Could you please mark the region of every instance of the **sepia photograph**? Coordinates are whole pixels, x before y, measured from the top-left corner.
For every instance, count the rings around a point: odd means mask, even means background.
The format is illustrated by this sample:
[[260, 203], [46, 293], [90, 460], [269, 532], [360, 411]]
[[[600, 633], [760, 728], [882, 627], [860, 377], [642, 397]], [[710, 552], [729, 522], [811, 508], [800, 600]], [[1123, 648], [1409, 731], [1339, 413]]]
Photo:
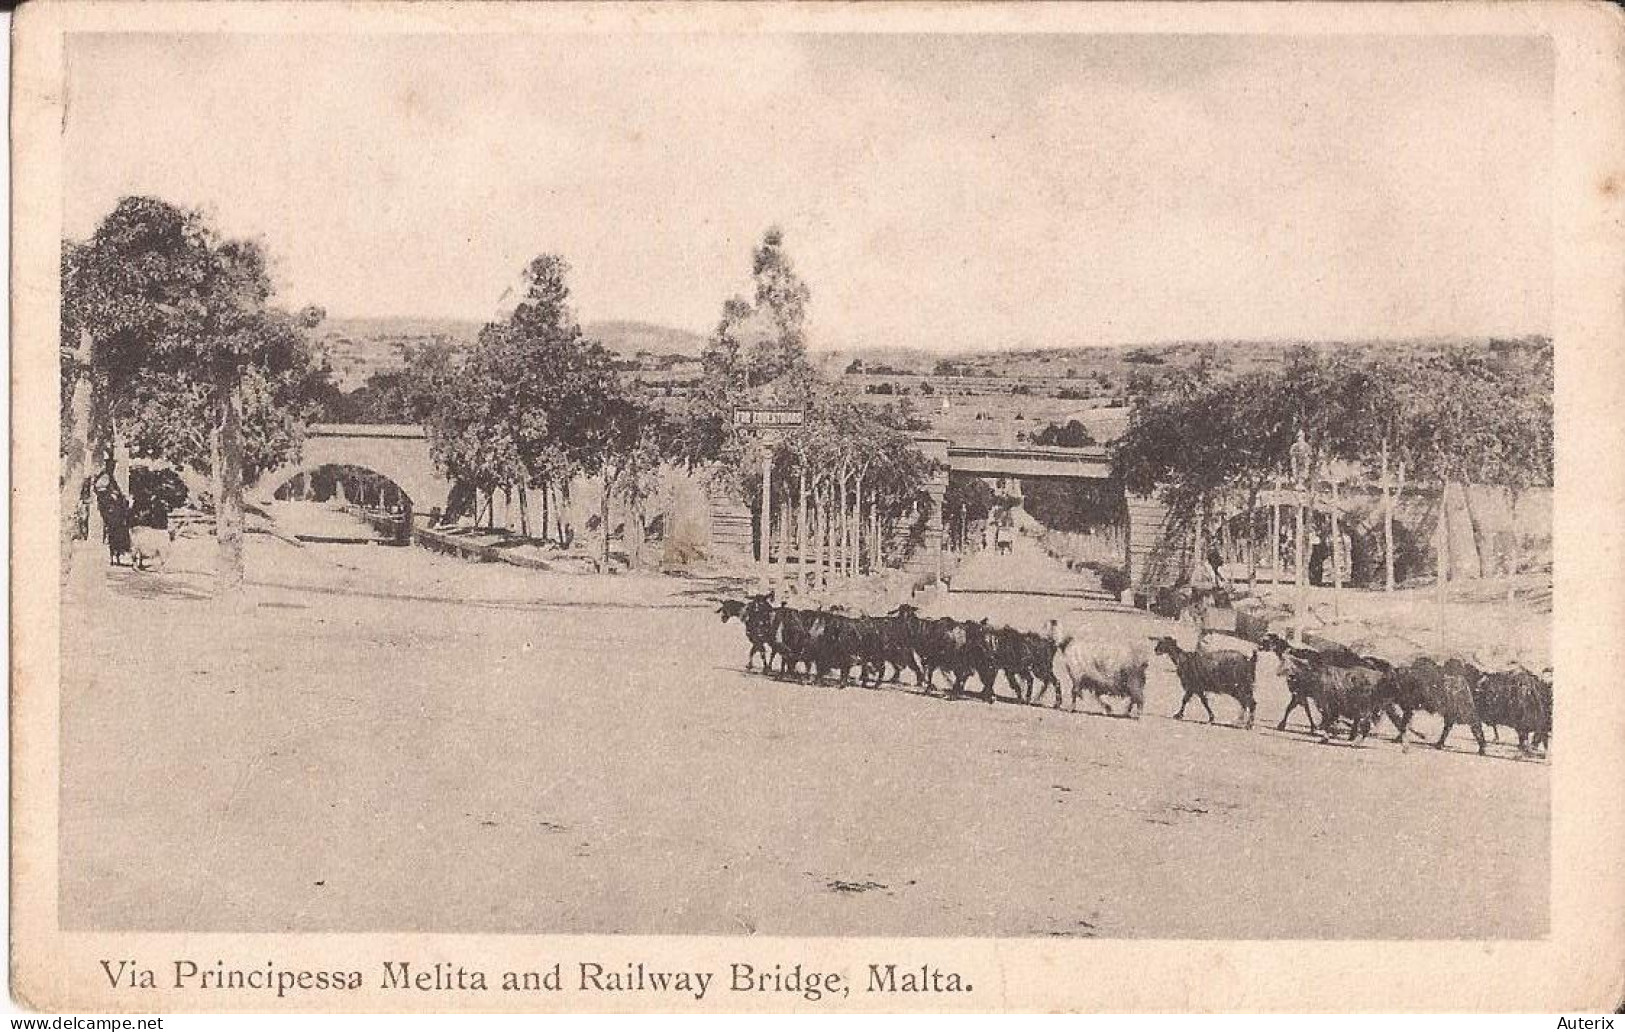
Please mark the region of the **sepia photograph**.
[[[712, 9], [568, 8], [459, 32], [454, 15], [345, 23], [342, 4], [135, 24], [78, 4], [48, 4], [52, 175], [33, 180], [39, 338], [17, 337], [18, 391], [57, 392], [57, 424], [35, 428], [54, 493], [31, 510], [52, 637], [13, 648], [56, 652], [41, 697], [52, 739], [40, 872], [19, 873], [64, 936], [537, 936], [554, 945], [533, 971], [467, 964], [437, 947], [330, 965], [264, 951], [97, 952], [62, 979], [135, 1010], [144, 991], [243, 993], [253, 1007], [341, 1007], [346, 990], [572, 991], [575, 1008], [800, 1007], [826, 993], [865, 1009], [959, 1006], [983, 972], [894, 949], [838, 966], [738, 957], [712, 967], [555, 945], [654, 938], [1019, 941], [1035, 951], [1183, 942], [1551, 943], [1557, 771], [1618, 773], [1569, 732], [1603, 683], [1557, 639], [1569, 562], [1560, 530], [1618, 482], [1567, 503], [1559, 488], [1559, 373], [1586, 378], [1563, 334], [1559, 34], [1553, 30], [1285, 31], [1260, 21], [1136, 31], [969, 5], [946, 13], [1015, 19], [932, 23], [885, 4], [791, 15], [783, 27]], [[1590, 817], [1618, 836], [1618, 785]], [[1593, 614], [1617, 615], [1617, 558]], [[1362, 1007], [1425, 1006], [1374, 987]], [[1592, 729], [1618, 741], [1615, 702]]]

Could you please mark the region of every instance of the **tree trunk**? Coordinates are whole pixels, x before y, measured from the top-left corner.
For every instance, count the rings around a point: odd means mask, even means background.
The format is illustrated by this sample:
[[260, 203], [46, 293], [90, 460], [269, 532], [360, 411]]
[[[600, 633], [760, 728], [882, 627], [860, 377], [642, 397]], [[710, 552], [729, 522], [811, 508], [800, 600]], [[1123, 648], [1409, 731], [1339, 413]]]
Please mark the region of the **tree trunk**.
[[780, 566], [780, 581], [784, 580], [788, 574], [789, 559], [791, 552], [791, 528], [792, 512], [790, 499], [786, 490], [781, 495], [779, 505], [780, 513], [779, 526], [780, 524], [778, 559]]
[[1257, 595], [1258, 553], [1258, 530], [1259, 516], [1257, 504], [1259, 489], [1255, 482], [1250, 488], [1248, 504], [1248, 555], [1249, 577], [1249, 594]]
[[544, 541], [548, 540], [551, 535], [549, 524], [551, 485], [550, 481], [544, 479], [541, 484], [541, 502], [542, 506], [540, 524], [541, 534]]
[[851, 512], [847, 529], [847, 556], [848, 574], [855, 577], [861, 573], [861, 555], [862, 541], [861, 529], [864, 474], [859, 472], [855, 482], [851, 503]]
[[821, 587], [827, 584], [828, 541], [827, 536], [828, 521], [827, 514], [827, 491], [820, 487], [816, 492], [815, 503], [815, 511], [812, 528], [813, 532], [815, 556], [814, 563], [815, 568], [814, 587]]
[[633, 568], [642, 569], [645, 542], [643, 505], [640, 499], [627, 505], [624, 518], [626, 539], [630, 563]]
[[777, 553], [777, 561], [779, 565], [779, 580], [783, 581], [788, 574], [792, 545], [792, 502], [788, 489], [781, 488], [778, 501], [779, 517]]
[[832, 571], [836, 577], [844, 575], [845, 565], [844, 554], [841, 547], [844, 536], [846, 513], [847, 473], [844, 467], [839, 472], [835, 490], [833, 512]]
[[[1451, 560], [1450, 579], [1476, 579], [1482, 576], [1482, 564], [1476, 541], [1477, 535], [1469, 497], [1470, 493], [1466, 481], [1447, 481], [1444, 497], [1446, 518], [1448, 522], [1449, 550]], [[1459, 493], [1460, 501], [1457, 505], [1449, 504], [1452, 497]]]
[[835, 520], [833, 515], [834, 487], [833, 480], [826, 491], [821, 494], [819, 508], [820, 516], [819, 537], [822, 544], [822, 555], [820, 565], [820, 586], [827, 587], [835, 574], [834, 565], [835, 558], [834, 543]]
[[[60, 575], [65, 584], [71, 567], [73, 544], [79, 529], [82, 497], [94, 463], [91, 424], [94, 387], [91, 369], [94, 353], [93, 339], [88, 331], [82, 330], [73, 358], [75, 373], [70, 385], [69, 420], [62, 482]], [[92, 552], [99, 538], [96, 532], [99, 514], [94, 498], [90, 498], [87, 534]]]
[[1506, 574], [1507, 578], [1505, 599], [1509, 610], [1509, 618], [1515, 616], [1515, 604], [1517, 589], [1516, 579], [1521, 559], [1521, 545], [1517, 517], [1517, 507], [1520, 493], [1517, 487], [1508, 487], [1508, 521]]
[[567, 547], [573, 543], [573, 535], [567, 519], [571, 497], [570, 492], [570, 482], [567, 476], [560, 480], [557, 491], [557, 495], [554, 506], [555, 518], [557, 526], [557, 541], [561, 547]]
[[521, 537], [529, 538], [527, 492], [525, 485], [521, 483], [518, 489], [520, 528]]
[[848, 577], [854, 576], [856, 570], [854, 548], [857, 536], [856, 529], [856, 519], [858, 500], [861, 490], [861, 479], [855, 478], [852, 483], [852, 490], [846, 499], [843, 514], [843, 574]]
[[1450, 551], [1451, 543], [1445, 505], [1448, 484], [1441, 485], [1440, 506], [1435, 532], [1436, 576], [1435, 580], [1436, 628], [1437, 647], [1443, 654], [1446, 638], [1446, 604], [1451, 556]]
[[1395, 590], [1394, 540], [1393, 532], [1394, 500], [1390, 471], [1389, 444], [1386, 437], [1382, 441], [1381, 460], [1381, 484], [1383, 496], [1384, 545], [1385, 563], [1385, 591], [1391, 593]]
[[1296, 508], [1295, 573], [1295, 598], [1294, 615], [1297, 640], [1302, 641], [1307, 618], [1308, 600], [1307, 556], [1307, 490], [1300, 490]]
[[809, 544], [807, 523], [809, 509], [807, 472], [805, 466], [805, 456], [801, 455], [797, 457], [800, 465], [799, 476], [797, 535], [798, 567], [797, 572], [797, 585], [805, 585], [809, 563]]
[[1342, 584], [1340, 555], [1341, 551], [1341, 541], [1338, 517], [1338, 482], [1334, 478], [1331, 483], [1330, 545], [1329, 558], [1333, 572], [1333, 616], [1340, 616], [1340, 600]]
[[1476, 517], [1471, 497], [1471, 484], [1464, 478], [1460, 484], [1464, 513], [1466, 518], [1468, 547], [1467, 552], [1470, 577], [1483, 578], [1490, 575], [1480, 542], [1479, 522]]
[[1278, 478], [1275, 484], [1276, 495], [1271, 507], [1270, 545], [1272, 585], [1279, 585], [1282, 571], [1280, 534], [1281, 526], [1281, 507], [1280, 500], [1281, 484]]
[[880, 514], [878, 503], [878, 492], [871, 492], [871, 565], [874, 572], [879, 573], [884, 571], [884, 563]]
[[1195, 515], [1195, 525], [1193, 539], [1192, 575], [1189, 581], [1194, 585], [1208, 578], [1202, 573], [1206, 569], [1204, 541], [1206, 529], [1207, 503], [1205, 496], [1196, 504]]
[[772, 496], [771, 489], [772, 456], [770, 451], [764, 451], [761, 470], [761, 481], [759, 502], [758, 537], [759, 576], [764, 587], [771, 583], [770, 553], [771, 549]]
[[603, 475], [603, 486], [600, 499], [600, 527], [602, 538], [601, 561], [601, 572], [607, 573], [610, 568], [610, 531], [609, 518], [611, 483], [611, 478], [607, 472]]
[[243, 444], [241, 414], [241, 382], [221, 385], [216, 391], [219, 402], [219, 492], [216, 505], [216, 522], [218, 545], [217, 569], [219, 588], [224, 591], [234, 591], [240, 588], [244, 579], [243, 535], [244, 525], [243, 498]]

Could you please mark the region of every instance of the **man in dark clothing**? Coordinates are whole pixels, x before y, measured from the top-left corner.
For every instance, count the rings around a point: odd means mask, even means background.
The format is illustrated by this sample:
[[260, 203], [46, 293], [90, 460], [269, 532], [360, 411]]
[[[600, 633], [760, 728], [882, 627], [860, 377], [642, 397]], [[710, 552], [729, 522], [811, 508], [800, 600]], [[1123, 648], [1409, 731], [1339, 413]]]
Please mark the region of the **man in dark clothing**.
[[128, 555], [131, 550], [129, 511], [128, 501], [118, 484], [115, 473], [115, 461], [110, 458], [92, 483], [92, 488], [103, 524], [104, 538], [107, 542], [111, 564], [118, 565], [121, 557]]
[[1322, 540], [1317, 536], [1313, 541], [1310, 552], [1308, 574], [1311, 585], [1316, 586], [1323, 586], [1325, 582], [1323, 567], [1331, 553], [1330, 545]]

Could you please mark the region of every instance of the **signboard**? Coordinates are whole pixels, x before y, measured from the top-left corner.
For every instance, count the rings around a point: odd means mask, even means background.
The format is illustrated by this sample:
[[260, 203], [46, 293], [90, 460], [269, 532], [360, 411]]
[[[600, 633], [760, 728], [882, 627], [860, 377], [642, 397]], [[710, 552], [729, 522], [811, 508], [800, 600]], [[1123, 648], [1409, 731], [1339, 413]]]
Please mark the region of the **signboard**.
[[734, 415], [734, 425], [739, 426], [762, 427], [791, 427], [803, 425], [804, 420], [804, 412], [800, 410], [782, 409], [736, 409]]

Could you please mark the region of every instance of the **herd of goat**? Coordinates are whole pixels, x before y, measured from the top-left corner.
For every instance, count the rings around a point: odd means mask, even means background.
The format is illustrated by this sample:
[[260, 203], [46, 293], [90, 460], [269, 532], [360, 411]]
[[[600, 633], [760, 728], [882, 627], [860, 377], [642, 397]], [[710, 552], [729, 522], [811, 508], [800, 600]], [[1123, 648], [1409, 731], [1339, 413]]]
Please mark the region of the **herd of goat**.
[[[885, 616], [853, 615], [838, 611], [793, 608], [766, 593], [741, 600], [719, 600], [720, 619], [741, 621], [750, 646], [746, 669], [760, 659], [763, 671], [818, 681], [834, 675], [845, 688], [856, 669], [859, 686], [899, 683], [905, 669], [924, 692], [934, 692], [939, 673], [953, 696], [961, 695], [973, 673], [981, 684], [981, 698], [992, 703], [996, 679], [1002, 673], [1018, 701], [1036, 705], [1052, 692], [1056, 709], [1068, 693], [1072, 710], [1087, 692], [1106, 713], [1137, 718], [1143, 711], [1147, 668], [1153, 652], [1171, 660], [1183, 693], [1176, 719], [1194, 698], [1215, 722], [1210, 695], [1232, 697], [1241, 707], [1243, 726], [1252, 729], [1257, 705], [1255, 690], [1262, 656], [1273, 655], [1291, 695], [1276, 729], [1285, 731], [1289, 717], [1301, 707], [1311, 729], [1325, 740], [1346, 730], [1349, 742], [1366, 739], [1379, 719], [1387, 716], [1402, 744], [1417, 711], [1439, 716], [1444, 726], [1435, 746], [1442, 749], [1455, 724], [1470, 726], [1480, 755], [1486, 753], [1485, 725], [1498, 741], [1501, 727], [1515, 730], [1523, 755], [1549, 751], [1553, 706], [1550, 680], [1522, 669], [1486, 672], [1456, 658], [1440, 663], [1424, 657], [1400, 666], [1341, 647], [1314, 649], [1294, 646], [1275, 634], [1265, 634], [1250, 653], [1232, 649], [1182, 648], [1172, 636], [1156, 637], [1150, 650], [1136, 640], [1087, 640], [1063, 635], [1053, 619], [1046, 634], [993, 626], [988, 622], [922, 617], [915, 607], [903, 604]], [[1116, 713], [1107, 698], [1127, 700], [1122, 714]]]

